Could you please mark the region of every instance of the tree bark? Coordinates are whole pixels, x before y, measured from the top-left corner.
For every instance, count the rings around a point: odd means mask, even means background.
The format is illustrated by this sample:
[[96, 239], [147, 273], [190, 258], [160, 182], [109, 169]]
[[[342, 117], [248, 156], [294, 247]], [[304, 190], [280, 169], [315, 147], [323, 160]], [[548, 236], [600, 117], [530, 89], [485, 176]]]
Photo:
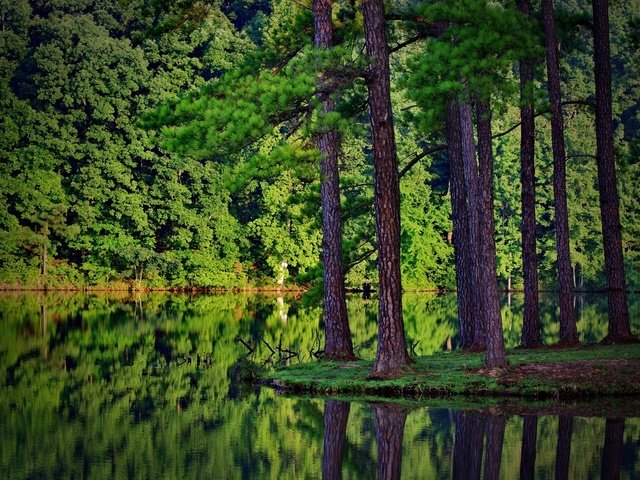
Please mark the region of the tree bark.
[[480, 216], [478, 166], [476, 158], [472, 108], [469, 102], [460, 100], [459, 105], [459, 115], [462, 144], [462, 150], [464, 181], [466, 194], [468, 227], [469, 234], [468, 239], [469, 256], [470, 260], [469, 265], [470, 269], [467, 273], [471, 279], [473, 300], [473, 340], [467, 351], [484, 351], [486, 347], [486, 329], [487, 325], [486, 294], [481, 277], [481, 257]]
[[484, 473], [485, 480], [498, 480], [500, 477], [500, 471], [506, 421], [505, 417], [498, 415], [491, 415], [487, 418], [485, 427], [486, 431], [486, 453]]
[[450, 175], [450, 189], [452, 209], [453, 239], [455, 258], [458, 318], [460, 326], [461, 348], [466, 351], [471, 345], [473, 340], [474, 303], [473, 284], [470, 273], [471, 268], [470, 264], [471, 260], [469, 249], [468, 216], [462, 152], [462, 142], [460, 128], [459, 111], [456, 100], [450, 100], [447, 109], [446, 129]]
[[477, 118], [479, 173], [477, 205], [479, 225], [479, 283], [482, 287], [480, 297], [481, 311], [484, 315], [484, 320], [486, 331], [486, 352], [484, 364], [485, 368], [500, 368], [507, 365], [507, 359], [505, 350], [497, 280], [493, 208], [493, 166], [491, 120], [491, 110], [488, 102], [478, 99], [476, 107], [477, 111]]
[[378, 480], [397, 480], [401, 478], [402, 455], [402, 446], [405, 423], [407, 414], [407, 410], [401, 406], [393, 405], [375, 404], [373, 408], [375, 414], [376, 426], [376, 436], [378, 444]]
[[611, 77], [608, 6], [607, 0], [592, 0], [593, 15], [594, 55], [596, 96], [596, 129], [598, 178], [606, 277], [607, 283], [609, 325], [607, 335], [602, 343], [625, 343], [637, 341], [630, 328], [622, 247], [622, 239], [616, 176], [613, 139]]
[[528, 415], [524, 417], [523, 428], [521, 454], [520, 475], [521, 480], [535, 479], [536, 442], [537, 444], [537, 416]]
[[569, 416], [560, 416], [558, 422], [558, 437], [556, 453], [555, 478], [557, 480], [567, 480], [569, 477], [570, 456], [571, 448], [572, 424], [573, 418]]
[[622, 457], [624, 444], [624, 418], [606, 418], [604, 446], [602, 454], [601, 473], [601, 479], [615, 480], [620, 478], [620, 469], [622, 461]]
[[368, 97], [370, 109], [372, 142], [374, 155], [374, 181], [379, 283], [378, 345], [374, 364], [371, 373], [371, 377], [390, 377], [399, 375], [405, 370], [410, 360], [407, 352], [403, 321], [400, 262], [400, 196], [392, 108], [390, 94], [390, 76], [388, 46], [385, 28], [384, 7], [382, 0], [363, 0], [362, 4], [366, 49], [366, 54], [374, 60], [367, 75]]
[[[536, 247], [535, 180], [535, 115], [531, 90], [534, 77], [533, 62], [528, 60], [520, 60], [519, 64], [520, 76], [520, 85], [521, 141], [520, 150], [521, 174], [522, 236], [522, 251], [524, 286], [524, 312], [521, 348], [537, 348], [542, 346], [539, 323], [539, 300], [537, 254]], [[523, 14], [532, 17], [532, 10], [530, 0], [518, 0], [518, 7]]]
[[560, 318], [560, 345], [575, 345], [579, 343], [577, 331], [575, 312], [572, 301], [571, 266], [569, 242], [569, 234], [568, 213], [566, 193], [566, 160], [564, 136], [564, 126], [561, 102], [560, 74], [553, 5], [553, 0], [542, 0], [542, 13], [545, 38], [549, 97], [551, 109], [552, 145], [554, 165], [553, 181], [558, 279]]
[[350, 406], [349, 402], [333, 400], [327, 400], [325, 404], [324, 417], [324, 441], [322, 463], [322, 476], [323, 480], [338, 480], [342, 478], [342, 463], [343, 459], [347, 424], [349, 415]]
[[[321, 189], [323, 248], [322, 254], [324, 281], [324, 303], [325, 345], [323, 359], [355, 360], [347, 315], [342, 258], [342, 230], [338, 162], [340, 147], [340, 140], [338, 132], [333, 130], [322, 130], [317, 137], [317, 144], [321, 157]], [[331, 7], [331, 0], [314, 0], [312, 5], [314, 22], [314, 43], [317, 48], [326, 49], [333, 47], [333, 29]], [[322, 113], [326, 114], [335, 111], [332, 99], [326, 98], [322, 102]], [[325, 72], [318, 72], [319, 82], [321, 82]]]

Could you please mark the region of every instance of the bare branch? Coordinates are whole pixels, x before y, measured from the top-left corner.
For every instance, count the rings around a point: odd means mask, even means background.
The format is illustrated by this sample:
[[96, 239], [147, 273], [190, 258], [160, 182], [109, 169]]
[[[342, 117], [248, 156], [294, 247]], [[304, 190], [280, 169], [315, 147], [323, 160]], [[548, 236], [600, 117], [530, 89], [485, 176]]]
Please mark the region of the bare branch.
[[402, 169], [399, 173], [399, 177], [401, 178], [417, 163], [422, 159], [431, 154], [440, 151], [445, 150], [449, 147], [445, 144], [440, 144], [427, 148], [423, 149], [423, 151], [413, 157]]

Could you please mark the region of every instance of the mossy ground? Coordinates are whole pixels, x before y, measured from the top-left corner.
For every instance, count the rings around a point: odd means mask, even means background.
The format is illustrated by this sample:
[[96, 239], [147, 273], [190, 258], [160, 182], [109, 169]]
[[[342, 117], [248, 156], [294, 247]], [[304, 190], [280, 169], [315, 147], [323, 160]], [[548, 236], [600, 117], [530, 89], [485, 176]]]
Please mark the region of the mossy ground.
[[482, 370], [483, 353], [472, 354], [453, 352], [440, 353], [427, 357], [419, 357], [406, 373], [395, 379], [376, 380], [368, 378], [372, 365], [372, 361], [304, 363], [280, 368], [263, 376], [267, 383], [280, 389], [307, 393], [372, 395], [387, 397], [472, 396], [512, 396], [532, 398], [586, 398], [604, 396], [640, 395], [640, 345], [593, 345], [566, 349], [545, 348], [534, 350], [512, 350], [508, 352], [509, 367], [497, 370]]

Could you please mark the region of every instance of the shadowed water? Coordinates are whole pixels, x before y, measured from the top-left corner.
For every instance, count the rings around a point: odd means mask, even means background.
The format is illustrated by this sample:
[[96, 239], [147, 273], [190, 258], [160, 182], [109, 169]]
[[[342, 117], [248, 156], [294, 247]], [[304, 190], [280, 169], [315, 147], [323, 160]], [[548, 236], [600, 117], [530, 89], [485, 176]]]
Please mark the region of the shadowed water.
[[[395, 404], [284, 397], [240, 381], [246, 374], [245, 359], [272, 364], [310, 360], [322, 345], [320, 308], [306, 308], [297, 300], [281, 297], [228, 295], [204, 296], [156, 294], [140, 296], [121, 295], [1, 294], [0, 303], [0, 478], [451, 478], [640, 478], [640, 414], [633, 407], [598, 409], [545, 406], [540, 409], [463, 410], [450, 408], [446, 400]], [[417, 355], [457, 347], [454, 295], [406, 295], [405, 304], [406, 333]], [[367, 359], [375, 356], [375, 302], [349, 298], [350, 321], [359, 355]], [[606, 299], [586, 296], [576, 300], [581, 339], [595, 342], [606, 334]], [[509, 346], [518, 344], [522, 305], [520, 296], [503, 300], [505, 336]], [[551, 343], [558, 331], [552, 299], [542, 300], [543, 338]]]

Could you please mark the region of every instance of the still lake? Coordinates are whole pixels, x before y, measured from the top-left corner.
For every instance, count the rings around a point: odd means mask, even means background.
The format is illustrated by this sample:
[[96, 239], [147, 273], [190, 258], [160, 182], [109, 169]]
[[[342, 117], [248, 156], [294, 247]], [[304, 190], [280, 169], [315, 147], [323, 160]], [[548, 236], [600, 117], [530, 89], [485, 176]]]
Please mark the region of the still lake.
[[[286, 397], [266, 388], [240, 382], [246, 359], [270, 366], [284, 362], [309, 361], [322, 344], [320, 308], [286, 296], [236, 295], [0, 293], [0, 478], [14, 479], [41, 478], [157, 478], [269, 478], [273, 479], [324, 478], [538, 478], [640, 478], [640, 412], [631, 405], [622, 410], [547, 404], [499, 415], [494, 410], [456, 409], [449, 398], [389, 405], [364, 399], [338, 400]], [[455, 295], [406, 295], [404, 310], [407, 336], [416, 354], [423, 355], [457, 348]], [[376, 302], [351, 295], [347, 304], [356, 352], [362, 359], [376, 356]], [[606, 335], [606, 298], [587, 294], [575, 297], [581, 341], [596, 342]], [[501, 299], [506, 346], [518, 345], [522, 320], [522, 296], [515, 295]], [[552, 344], [558, 333], [554, 297], [547, 294], [540, 299], [544, 341]], [[640, 331], [640, 297], [630, 296], [634, 332]]]

